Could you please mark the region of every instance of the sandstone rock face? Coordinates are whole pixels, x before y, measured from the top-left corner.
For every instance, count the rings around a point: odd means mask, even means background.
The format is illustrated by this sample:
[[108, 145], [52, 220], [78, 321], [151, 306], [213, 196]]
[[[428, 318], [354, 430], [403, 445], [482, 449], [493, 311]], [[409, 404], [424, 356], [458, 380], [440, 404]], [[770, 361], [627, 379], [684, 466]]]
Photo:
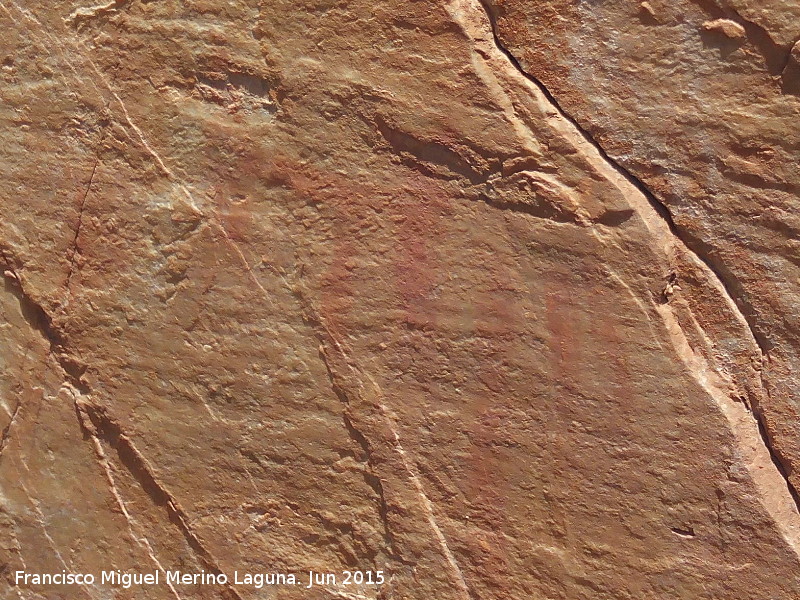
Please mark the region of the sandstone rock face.
[[[5, 289], [0, 296], [0, 513], [3, 598], [529, 599], [800, 598], [800, 516], [795, 502], [798, 410], [793, 372], [798, 363], [797, 144], [797, 4], [783, 2], [615, 3], [451, 0], [447, 2], [116, 0], [103, 4], [1, 1], [0, 267]], [[98, 581], [78, 585], [17, 584], [17, 573], [94, 573]], [[234, 572], [298, 574], [298, 584], [257, 587], [233, 582]], [[101, 584], [99, 573], [160, 573], [160, 585]], [[227, 584], [165, 583], [174, 571], [228, 575]], [[382, 581], [344, 581], [344, 571], [382, 572]], [[308, 571], [335, 574], [337, 579], [306, 589]]]
[[800, 464], [800, 401], [794, 376], [799, 366], [800, 326], [797, 297], [800, 280], [800, 224], [797, 214], [800, 173], [797, 168], [800, 139], [800, 70], [797, 62], [800, 34], [800, 4], [782, 1], [744, 1], [609, 3], [492, 0], [490, 8], [500, 43], [517, 58], [521, 67], [548, 88], [560, 105], [615, 161], [639, 180], [670, 213], [678, 234], [717, 274], [742, 313], [760, 348], [764, 389], [770, 395], [759, 407], [778, 459], [797, 489], [800, 484], [797, 471]]

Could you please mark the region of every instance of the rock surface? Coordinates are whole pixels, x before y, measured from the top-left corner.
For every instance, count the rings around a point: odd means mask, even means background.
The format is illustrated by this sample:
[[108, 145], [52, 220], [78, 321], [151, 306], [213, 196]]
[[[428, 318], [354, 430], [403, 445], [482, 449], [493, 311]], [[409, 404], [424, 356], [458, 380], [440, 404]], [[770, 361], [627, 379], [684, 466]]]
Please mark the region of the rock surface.
[[564, 111], [606, 151], [610, 158], [633, 175], [670, 213], [678, 236], [714, 270], [741, 312], [761, 349], [763, 386], [768, 395], [758, 406], [776, 456], [796, 490], [800, 484], [800, 401], [794, 375], [800, 367], [800, 313], [796, 307], [800, 282], [800, 221], [797, 214], [800, 173], [797, 168], [800, 139], [800, 71], [797, 60], [800, 31], [800, 4], [783, 1], [719, 0], [691, 2], [597, 3], [560, 1], [541, 3], [513, 0], [492, 0], [490, 7], [500, 44], [518, 60], [520, 67], [547, 87]]
[[[616, 3], [451, 0], [440, 2], [115, 0], [92, 7], [65, 2], [0, 2], [1, 260], [5, 291], [0, 297], [0, 513], [3, 598], [527, 599], [532, 598], [795, 598], [800, 596], [800, 520], [794, 495], [800, 457], [797, 391], [791, 376], [798, 364], [797, 117], [796, 5], [790, 2]], [[162, 573], [159, 586], [16, 586], [14, 573], [96, 573], [111, 570]], [[165, 585], [167, 571], [297, 573], [303, 586]], [[345, 570], [384, 571], [384, 584], [332, 582], [305, 590], [307, 571], [341, 574]]]

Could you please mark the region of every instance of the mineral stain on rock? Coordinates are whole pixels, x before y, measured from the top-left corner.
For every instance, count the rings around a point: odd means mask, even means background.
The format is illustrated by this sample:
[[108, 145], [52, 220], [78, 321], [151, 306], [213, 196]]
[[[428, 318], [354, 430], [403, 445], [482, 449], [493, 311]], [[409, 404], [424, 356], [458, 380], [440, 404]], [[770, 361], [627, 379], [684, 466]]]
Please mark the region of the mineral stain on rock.
[[[0, 120], [6, 143], [0, 145], [0, 271], [0, 524], [3, 597], [259, 598], [264, 591], [233, 573], [285, 574], [269, 586], [274, 598], [476, 599], [511, 598], [791, 599], [800, 596], [800, 517], [797, 506], [798, 423], [797, 222], [798, 6], [788, 1], [581, 3], [524, 0], [227, 2], [127, 0], [90, 6], [11, 1], [0, 4]], [[160, 585], [35, 584], [14, 574], [106, 572], [152, 574]], [[308, 572], [321, 575], [307, 591]]]

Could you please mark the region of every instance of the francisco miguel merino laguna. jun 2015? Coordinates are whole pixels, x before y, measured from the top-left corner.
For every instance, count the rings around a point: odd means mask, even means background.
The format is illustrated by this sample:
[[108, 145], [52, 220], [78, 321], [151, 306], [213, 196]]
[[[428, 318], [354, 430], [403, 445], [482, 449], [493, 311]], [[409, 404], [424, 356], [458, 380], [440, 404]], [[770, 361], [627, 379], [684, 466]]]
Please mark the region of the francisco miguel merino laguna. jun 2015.
[[86, 586], [96, 585], [129, 588], [136, 586], [150, 586], [164, 584], [171, 586], [194, 585], [243, 585], [259, 589], [265, 586], [280, 585], [304, 585], [309, 588], [319, 585], [357, 585], [378, 586], [385, 582], [383, 570], [369, 571], [343, 571], [338, 574], [309, 571], [303, 582], [295, 573], [254, 573], [234, 571], [232, 578], [223, 573], [167, 571], [154, 571], [146, 573], [124, 572], [113, 570], [106, 570], [97, 575], [90, 573], [72, 573], [64, 571], [57, 573], [31, 573], [20, 571], [15, 571], [15, 583], [16, 587], [77, 585]]

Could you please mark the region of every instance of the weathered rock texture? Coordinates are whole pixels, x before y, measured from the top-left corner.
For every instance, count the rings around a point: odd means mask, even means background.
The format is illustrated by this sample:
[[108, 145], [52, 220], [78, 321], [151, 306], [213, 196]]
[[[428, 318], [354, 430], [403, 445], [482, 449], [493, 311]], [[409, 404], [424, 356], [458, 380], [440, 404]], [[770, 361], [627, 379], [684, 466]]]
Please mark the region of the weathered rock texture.
[[[115, 0], [93, 7], [67, 2], [0, 1], [2, 225], [0, 502], [3, 598], [62, 598], [705, 599], [800, 598], [800, 523], [793, 489], [798, 487], [800, 403], [792, 376], [799, 363], [797, 185], [800, 6], [792, 2], [592, 2], [513, 0], [430, 2]], [[14, 586], [14, 572], [170, 571], [334, 572], [384, 569], [385, 585], [252, 588], [231, 585], [116, 588]]]
[[797, 214], [800, 173], [797, 168], [800, 139], [800, 70], [797, 65], [800, 34], [800, 3], [779, 1], [707, 0], [684, 2], [601, 3], [560, 1], [542, 3], [514, 0], [487, 0], [501, 45], [513, 54], [521, 68], [544, 84], [566, 112], [619, 164], [641, 183], [670, 213], [677, 234], [718, 276], [746, 320], [760, 350], [764, 388], [770, 397], [759, 406], [777, 457], [797, 489], [800, 460], [800, 398], [793, 375], [800, 367], [800, 313], [797, 308], [800, 273], [800, 219]]

